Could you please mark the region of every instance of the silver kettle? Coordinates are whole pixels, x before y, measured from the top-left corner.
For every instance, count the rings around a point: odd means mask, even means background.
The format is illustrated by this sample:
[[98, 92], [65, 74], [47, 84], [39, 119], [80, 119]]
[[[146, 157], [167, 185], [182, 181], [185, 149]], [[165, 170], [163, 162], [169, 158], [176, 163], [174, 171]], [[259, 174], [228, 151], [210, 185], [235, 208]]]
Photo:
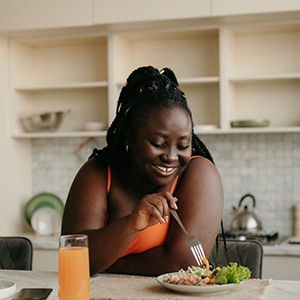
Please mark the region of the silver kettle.
[[240, 199], [239, 203], [238, 208], [233, 207], [234, 216], [232, 220], [231, 226], [231, 230], [234, 231], [254, 231], [261, 230], [262, 228], [262, 223], [258, 216], [252, 211], [249, 210], [247, 205], [244, 206], [243, 210], [241, 210], [242, 202], [247, 198], [252, 198], [253, 208], [254, 210], [256, 203], [255, 197], [251, 194], [246, 194]]

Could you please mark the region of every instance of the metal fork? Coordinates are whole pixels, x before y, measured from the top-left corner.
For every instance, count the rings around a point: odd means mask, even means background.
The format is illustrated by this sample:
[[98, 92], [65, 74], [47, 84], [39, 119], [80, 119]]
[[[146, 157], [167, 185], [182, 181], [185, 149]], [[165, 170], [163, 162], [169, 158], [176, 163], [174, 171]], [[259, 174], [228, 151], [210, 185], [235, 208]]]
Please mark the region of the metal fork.
[[169, 207], [170, 212], [175, 219], [178, 223], [185, 234], [186, 235], [188, 244], [197, 263], [200, 266], [204, 265], [204, 260], [206, 260], [205, 254], [202, 246], [199, 240], [192, 235], [188, 233], [188, 232], [184, 226], [177, 213], [174, 209], [170, 208]]

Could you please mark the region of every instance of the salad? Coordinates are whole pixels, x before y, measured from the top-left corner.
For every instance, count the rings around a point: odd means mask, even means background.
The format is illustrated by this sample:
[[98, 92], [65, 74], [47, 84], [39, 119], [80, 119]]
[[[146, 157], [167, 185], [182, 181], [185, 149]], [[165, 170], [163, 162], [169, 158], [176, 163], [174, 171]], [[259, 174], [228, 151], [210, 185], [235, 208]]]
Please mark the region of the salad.
[[176, 273], [168, 274], [164, 276], [163, 281], [167, 283], [175, 284], [179, 285], [198, 286], [211, 285], [234, 284], [238, 284], [245, 280], [249, 279], [251, 275], [251, 271], [247, 267], [238, 265], [237, 263], [231, 263], [227, 266], [222, 267], [217, 267], [211, 270], [196, 266], [188, 267], [187, 271], [182, 269]]

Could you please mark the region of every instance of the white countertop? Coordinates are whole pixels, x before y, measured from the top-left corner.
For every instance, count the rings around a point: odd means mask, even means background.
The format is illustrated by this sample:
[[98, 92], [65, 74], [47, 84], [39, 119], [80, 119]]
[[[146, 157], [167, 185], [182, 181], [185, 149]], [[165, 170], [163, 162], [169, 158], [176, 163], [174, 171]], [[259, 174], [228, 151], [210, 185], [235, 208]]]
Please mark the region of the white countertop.
[[[17, 286], [17, 291], [25, 287], [29, 288], [32, 287], [49, 287], [53, 288], [53, 292], [49, 298], [49, 300], [58, 300], [58, 274], [55, 272], [42, 272], [26, 271], [4, 270], [0, 270], [0, 276], [1, 280], [7, 280], [15, 282]], [[300, 281], [292, 281], [272, 280], [270, 285], [267, 289], [262, 298], [262, 300], [294, 300], [299, 299], [300, 291]], [[94, 285], [98, 283], [97, 279], [91, 281], [91, 293], [96, 294], [98, 289], [101, 289], [101, 285], [97, 286]], [[104, 299], [100, 294], [93, 298], [95, 299]], [[136, 299], [141, 299], [139, 294], [137, 291], [136, 295]], [[108, 276], [108, 275], [103, 274], [104, 278]], [[157, 282], [153, 281], [155, 287]], [[180, 294], [173, 294], [177, 296]], [[196, 296], [192, 298], [197, 298]]]
[[[282, 243], [273, 245], [263, 245], [264, 253], [264, 255], [269, 256], [267, 255], [290, 256], [300, 256], [300, 243], [298, 244], [291, 244], [290, 245], [289, 240], [293, 239], [293, 237], [290, 237], [283, 241]], [[300, 242], [300, 237], [299, 240]]]

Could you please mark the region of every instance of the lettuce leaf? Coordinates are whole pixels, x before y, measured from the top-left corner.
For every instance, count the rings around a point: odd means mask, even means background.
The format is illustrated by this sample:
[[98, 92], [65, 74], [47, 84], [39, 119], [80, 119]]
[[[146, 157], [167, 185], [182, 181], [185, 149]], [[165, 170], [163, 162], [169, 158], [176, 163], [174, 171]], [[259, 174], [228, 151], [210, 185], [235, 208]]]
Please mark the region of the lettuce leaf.
[[215, 277], [218, 284], [226, 284], [233, 283], [237, 284], [245, 280], [249, 279], [251, 275], [251, 271], [246, 267], [244, 266], [240, 266], [236, 263], [230, 263], [229, 265], [221, 268], [219, 272], [218, 272], [213, 276]]

